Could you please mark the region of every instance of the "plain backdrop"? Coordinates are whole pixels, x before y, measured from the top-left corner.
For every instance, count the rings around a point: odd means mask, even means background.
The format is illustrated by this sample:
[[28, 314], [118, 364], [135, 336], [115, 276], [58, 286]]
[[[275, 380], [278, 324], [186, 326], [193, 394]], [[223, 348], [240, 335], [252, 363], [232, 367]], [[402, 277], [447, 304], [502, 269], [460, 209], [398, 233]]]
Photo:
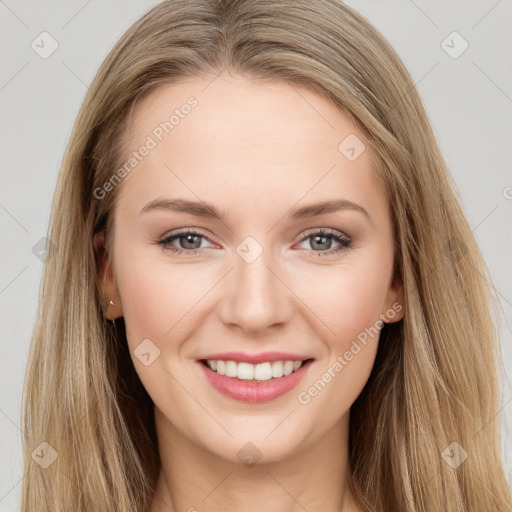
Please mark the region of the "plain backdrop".
[[[0, 0], [0, 132], [1, 136], [0, 163], [1, 180], [0, 197], [1, 252], [0, 269], [0, 512], [18, 511], [23, 473], [20, 436], [21, 392], [30, 339], [35, 318], [42, 265], [40, 257], [41, 239], [45, 236], [58, 169], [76, 116], [88, 86], [103, 59], [116, 41], [136, 19], [156, 2], [148, 0], [56, 0], [52, 2], [31, 0]], [[443, 0], [349, 0], [348, 4], [368, 18], [388, 39], [405, 62], [426, 107], [441, 149], [458, 186], [462, 205], [489, 266], [501, 303], [500, 328], [503, 358], [502, 401], [499, 413], [503, 419], [503, 447], [510, 482], [512, 462], [512, 344], [512, 69], [512, 0]], [[57, 47], [51, 55], [43, 55]]]

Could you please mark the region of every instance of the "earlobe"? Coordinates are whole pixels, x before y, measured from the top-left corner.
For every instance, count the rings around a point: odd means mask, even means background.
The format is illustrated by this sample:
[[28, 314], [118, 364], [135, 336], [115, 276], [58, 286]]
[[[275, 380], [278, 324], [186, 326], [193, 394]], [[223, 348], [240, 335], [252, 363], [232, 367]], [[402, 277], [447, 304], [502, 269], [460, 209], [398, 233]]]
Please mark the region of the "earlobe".
[[97, 275], [98, 282], [104, 298], [102, 306], [106, 317], [111, 320], [122, 316], [122, 311], [121, 304], [112, 263], [109, 253], [105, 246], [104, 233], [100, 232], [94, 235], [94, 249], [96, 257]]
[[387, 310], [382, 314], [384, 323], [393, 323], [402, 319], [405, 314], [405, 310], [404, 289], [402, 279], [395, 273], [390, 287], [388, 291], [388, 299], [386, 303]]

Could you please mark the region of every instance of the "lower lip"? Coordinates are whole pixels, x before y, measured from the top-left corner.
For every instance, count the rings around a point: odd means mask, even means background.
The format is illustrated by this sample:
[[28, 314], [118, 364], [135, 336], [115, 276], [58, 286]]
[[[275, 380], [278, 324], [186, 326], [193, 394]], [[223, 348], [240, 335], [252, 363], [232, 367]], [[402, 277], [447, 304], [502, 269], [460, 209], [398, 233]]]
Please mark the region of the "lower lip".
[[202, 369], [210, 384], [220, 392], [229, 398], [245, 402], [257, 403], [269, 401], [277, 398], [296, 387], [308, 370], [313, 360], [309, 360], [297, 370], [286, 376], [275, 378], [265, 381], [244, 380], [236, 378], [220, 375], [199, 361], [198, 363]]

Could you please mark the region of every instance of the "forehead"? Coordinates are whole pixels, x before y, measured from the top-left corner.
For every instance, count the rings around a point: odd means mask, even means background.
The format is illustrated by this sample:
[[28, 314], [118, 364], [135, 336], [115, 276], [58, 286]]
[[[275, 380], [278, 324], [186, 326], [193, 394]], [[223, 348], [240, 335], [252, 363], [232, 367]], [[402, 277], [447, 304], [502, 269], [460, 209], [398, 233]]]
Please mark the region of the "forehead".
[[139, 196], [140, 201], [153, 199], [156, 192], [211, 200], [220, 199], [227, 205], [235, 192], [246, 207], [272, 207], [274, 200], [291, 206], [304, 198], [305, 202], [349, 196], [351, 200], [368, 203], [373, 201], [377, 207], [386, 208], [385, 201], [371, 166], [370, 148], [360, 130], [345, 112], [326, 97], [312, 90], [284, 81], [266, 81], [222, 74], [186, 79], [159, 87], [138, 103], [128, 123], [127, 132], [129, 144], [126, 155], [151, 141], [152, 148], [125, 180], [126, 196]]
[[[174, 83], [158, 87], [137, 104], [128, 126], [129, 135], [132, 141], [151, 134], [162, 143], [166, 139], [182, 143], [187, 140], [190, 145], [199, 142], [190, 139], [185, 132], [193, 131], [198, 137], [204, 137], [200, 144], [212, 154], [225, 152], [227, 142], [236, 140], [237, 144], [246, 143], [248, 151], [253, 147], [260, 155], [263, 148], [273, 150], [274, 156], [280, 149], [283, 153], [299, 139], [309, 138], [316, 149], [326, 151], [333, 148], [333, 142], [340, 142], [347, 134], [354, 134], [362, 140], [363, 136], [358, 128], [344, 111], [324, 95], [290, 82], [274, 80], [251, 79], [246, 77], [221, 74], [217, 76], [207, 75], [201, 78], [187, 78]], [[305, 147], [293, 147], [294, 154], [308, 153], [309, 145]]]

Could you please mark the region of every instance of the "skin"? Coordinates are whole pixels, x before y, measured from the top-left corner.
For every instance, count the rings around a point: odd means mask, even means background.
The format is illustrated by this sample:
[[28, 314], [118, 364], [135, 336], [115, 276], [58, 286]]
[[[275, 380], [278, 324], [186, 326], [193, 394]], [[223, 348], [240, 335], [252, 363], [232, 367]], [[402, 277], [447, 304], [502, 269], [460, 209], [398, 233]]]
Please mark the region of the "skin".
[[[115, 208], [115, 234], [111, 254], [105, 253], [98, 271], [107, 297], [116, 303], [105, 312], [108, 318], [124, 317], [134, 366], [154, 403], [162, 470], [150, 512], [245, 510], [278, 512], [351, 512], [359, 510], [347, 484], [349, 411], [371, 374], [379, 336], [370, 337], [367, 344], [339, 372], [332, 372], [333, 362], [347, 351], [358, 335], [381, 319], [391, 323], [403, 318], [404, 309], [389, 316], [395, 303], [403, 304], [403, 285], [393, 274], [393, 236], [389, 205], [370, 165], [370, 145], [352, 162], [337, 147], [346, 136], [353, 133], [363, 142], [363, 135], [344, 112], [318, 93], [281, 81], [259, 81], [225, 73], [215, 77], [194, 78], [158, 88], [137, 105], [128, 130], [131, 151], [141, 146], [157, 125], [194, 95], [199, 104], [122, 180]], [[273, 401], [256, 404], [240, 402], [221, 395], [207, 381], [195, 360], [207, 354], [234, 350], [291, 352], [316, 358], [298, 387]], [[148, 202], [160, 196], [206, 201], [227, 214], [224, 221], [161, 209], [139, 213]], [[365, 207], [369, 217], [356, 210], [344, 210], [296, 220], [286, 218], [290, 210], [313, 202], [344, 198]], [[168, 245], [190, 251], [201, 243], [198, 255], [175, 254], [155, 242], [183, 228], [189, 228], [209, 238], [176, 239]], [[306, 390], [330, 368], [334, 377], [307, 404], [299, 403], [298, 393]], [[315, 243], [314, 235], [321, 228], [329, 228], [351, 238], [352, 246], [334, 254], [340, 243], [331, 238]], [[250, 264], [235, 251], [247, 236], [252, 236], [264, 251]], [[147, 338], [161, 351], [148, 367], [133, 352]], [[244, 465], [237, 454], [250, 441], [262, 455], [257, 465]], [[104, 241], [98, 235], [95, 248], [100, 249]]]

